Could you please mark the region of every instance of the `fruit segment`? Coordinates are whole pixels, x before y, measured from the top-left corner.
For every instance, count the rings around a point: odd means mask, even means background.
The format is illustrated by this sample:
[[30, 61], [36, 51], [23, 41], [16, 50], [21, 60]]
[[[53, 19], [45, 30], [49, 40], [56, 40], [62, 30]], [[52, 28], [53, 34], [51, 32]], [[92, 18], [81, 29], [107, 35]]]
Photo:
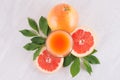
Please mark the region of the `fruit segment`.
[[66, 32], [61, 30], [55, 30], [57, 31], [53, 31], [48, 37], [46, 42], [47, 50], [52, 54], [55, 56], [59, 57], [63, 57], [67, 55], [67, 53], [68, 55], [71, 50], [72, 50], [73, 42], [72, 38], [69, 34], [69, 33]]

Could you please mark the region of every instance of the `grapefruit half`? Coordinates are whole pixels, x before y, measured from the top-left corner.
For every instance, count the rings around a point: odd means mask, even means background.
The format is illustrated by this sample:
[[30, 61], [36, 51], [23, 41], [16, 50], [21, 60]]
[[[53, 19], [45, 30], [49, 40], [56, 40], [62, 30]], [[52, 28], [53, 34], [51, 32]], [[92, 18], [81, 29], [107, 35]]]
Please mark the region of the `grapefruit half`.
[[46, 47], [43, 47], [41, 51], [39, 56], [36, 58], [35, 63], [38, 69], [43, 72], [47, 73], [51, 73], [55, 72], [61, 68], [63, 64], [63, 58], [57, 57], [52, 56], [47, 50]]
[[74, 42], [73, 47], [72, 54], [78, 57], [83, 57], [88, 55], [92, 52], [95, 47], [96, 43], [96, 38], [95, 34], [90, 28], [86, 27], [79, 27], [77, 28], [73, 31], [71, 35], [73, 39], [73, 44]]

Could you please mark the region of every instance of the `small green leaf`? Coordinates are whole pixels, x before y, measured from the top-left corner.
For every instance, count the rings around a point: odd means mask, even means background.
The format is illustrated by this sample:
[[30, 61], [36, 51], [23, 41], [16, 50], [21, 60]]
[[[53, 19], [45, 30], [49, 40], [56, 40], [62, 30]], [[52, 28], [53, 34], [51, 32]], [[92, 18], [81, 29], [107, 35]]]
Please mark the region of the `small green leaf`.
[[30, 40], [34, 43], [39, 44], [45, 44], [46, 39], [42, 37], [34, 37]]
[[65, 57], [64, 56], [64, 60], [63, 67], [65, 67], [71, 64], [71, 62], [77, 57], [74, 56], [70, 53], [71, 54]]
[[89, 62], [89, 63], [94, 64], [100, 64], [100, 61], [97, 59], [98, 58], [92, 55], [89, 55], [83, 58]]
[[34, 22], [36, 21], [31, 18], [28, 18], [28, 22], [31, 28], [37, 31], [38, 33], [39, 31], [38, 26], [36, 22]]
[[48, 25], [47, 21], [45, 17], [41, 16], [39, 22], [39, 26], [41, 30], [44, 34], [45, 35], [47, 36], [48, 29]]
[[70, 70], [72, 77], [75, 77], [80, 71], [80, 59], [78, 58], [76, 58], [70, 68]]
[[72, 60], [75, 60], [77, 57], [73, 55], [72, 54], [71, 52], [71, 56]]
[[38, 45], [34, 43], [29, 43], [25, 45], [24, 48], [29, 51], [35, 50], [36, 49], [40, 47], [42, 45]]
[[47, 33], [47, 37], [51, 32], [51, 31], [50, 27], [48, 27]]
[[20, 31], [24, 36], [31, 37], [36, 36], [38, 35], [33, 32], [33, 31], [25, 29]]
[[66, 56], [64, 59], [63, 67], [66, 67], [67, 66], [73, 61], [71, 57], [70, 56]]
[[37, 55], [38, 57], [42, 48], [42, 46], [38, 48], [35, 52], [33, 56], [33, 62], [37, 57]]
[[83, 63], [86, 70], [90, 75], [92, 71], [92, 70], [91, 66], [88, 61], [84, 60], [84, 62]]
[[95, 49], [89, 54], [93, 54], [97, 52], [97, 50]]

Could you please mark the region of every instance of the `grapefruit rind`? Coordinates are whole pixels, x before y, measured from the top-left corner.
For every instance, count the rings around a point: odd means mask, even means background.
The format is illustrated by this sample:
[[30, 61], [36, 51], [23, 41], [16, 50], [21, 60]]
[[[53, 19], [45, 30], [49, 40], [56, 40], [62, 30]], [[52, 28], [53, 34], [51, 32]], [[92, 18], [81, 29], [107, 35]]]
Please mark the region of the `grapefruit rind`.
[[[63, 64], [64, 58], [61, 58], [60, 64], [59, 62], [57, 69], [56, 67], [56, 69], [52, 71], [48, 71], [40, 67], [38, 63], [38, 59], [39, 55], [34, 62], [37, 68], [41, 71], [45, 73], [53, 73], [57, 71], [61, 68]], [[41, 53], [42, 52], [47, 49], [45, 48], [47, 47], [43, 47], [40, 52], [40, 54], [40, 55], [44, 53]]]
[[87, 31], [91, 33], [94, 39], [94, 44], [93, 45], [87, 52], [79, 54], [75, 51], [73, 49], [71, 52], [74, 56], [79, 57], [83, 57], [88, 55], [95, 49], [96, 43], [96, 35], [91, 28], [86, 27], [82, 26], [83, 27], [77, 27], [71, 34], [71, 35], [77, 31], [79, 29], [83, 29], [81, 30]]

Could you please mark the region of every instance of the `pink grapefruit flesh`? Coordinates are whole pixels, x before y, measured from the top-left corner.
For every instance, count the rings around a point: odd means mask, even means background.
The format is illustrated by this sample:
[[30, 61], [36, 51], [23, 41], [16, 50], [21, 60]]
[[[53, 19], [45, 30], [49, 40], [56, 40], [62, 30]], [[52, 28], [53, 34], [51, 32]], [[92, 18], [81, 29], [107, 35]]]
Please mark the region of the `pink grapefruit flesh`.
[[86, 56], [91, 53], [94, 48], [96, 43], [95, 36], [93, 32], [93, 30], [92, 32], [89, 28], [85, 27], [78, 27], [77, 29], [72, 32], [73, 43], [74, 43], [73, 47], [72, 54], [78, 57], [82, 57]]
[[48, 73], [52, 73], [56, 71], [61, 67], [62, 67], [63, 63], [63, 58], [57, 57], [55, 57], [49, 53], [45, 47], [41, 50], [40, 54], [35, 61], [36, 64], [39, 70], [41, 70], [43, 72]]

